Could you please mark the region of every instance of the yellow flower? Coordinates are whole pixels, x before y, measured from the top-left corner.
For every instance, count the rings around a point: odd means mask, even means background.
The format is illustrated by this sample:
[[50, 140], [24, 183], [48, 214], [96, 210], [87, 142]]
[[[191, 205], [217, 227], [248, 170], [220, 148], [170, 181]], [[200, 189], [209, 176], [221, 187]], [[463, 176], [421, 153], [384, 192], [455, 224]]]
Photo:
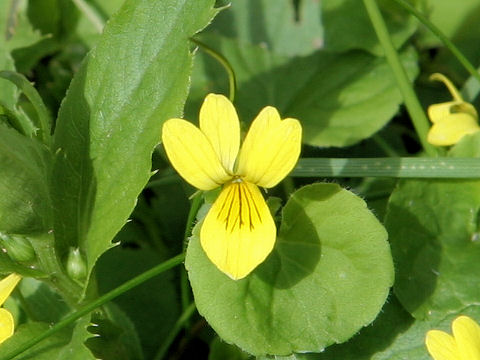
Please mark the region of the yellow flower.
[[429, 106], [428, 111], [428, 115], [433, 124], [427, 136], [427, 141], [433, 145], [440, 146], [446, 146], [455, 144], [465, 135], [473, 133], [480, 130], [478, 123], [478, 115], [475, 109], [471, 104], [464, 101], [458, 91], [448, 78], [441, 74], [435, 73], [429, 79], [443, 82], [447, 87], [453, 97], [452, 101]]
[[[14, 320], [12, 314], [7, 310], [3, 308], [0, 308], [0, 343], [4, 342], [7, 339], [13, 335], [14, 329]], [[0, 306], [2, 306], [20, 280], [21, 276], [13, 273], [8, 276], [0, 281]]]
[[436, 330], [431, 330], [427, 332], [426, 339], [426, 345], [429, 352], [435, 360], [480, 360], [480, 326], [473, 320], [466, 316], [459, 316], [452, 323], [453, 336], [442, 331]]
[[243, 278], [264, 261], [272, 250], [276, 239], [276, 227], [267, 205], [258, 187], [269, 188], [278, 184], [294, 167], [299, 157], [301, 144], [301, 126], [298, 120], [290, 118], [282, 120], [277, 110], [268, 106], [261, 110], [253, 122], [240, 150], [240, 126], [237, 114], [231, 102], [222, 95], [208, 94], [200, 110], [199, 128], [182, 119], [171, 119], [164, 123], [162, 138], [166, 152], [173, 166], [185, 180], [195, 187], [202, 190], [211, 190], [223, 185], [223, 189], [205, 218], [200, 231], [200, 242], [209, 259], [223, 272], [235, 280]]

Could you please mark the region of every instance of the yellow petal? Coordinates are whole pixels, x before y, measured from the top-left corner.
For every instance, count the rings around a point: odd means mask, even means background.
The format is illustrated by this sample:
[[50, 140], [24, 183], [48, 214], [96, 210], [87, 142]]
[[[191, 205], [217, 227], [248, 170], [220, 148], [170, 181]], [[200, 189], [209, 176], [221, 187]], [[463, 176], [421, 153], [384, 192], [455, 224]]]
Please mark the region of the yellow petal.
[[209, 94], [205, 99], [200, 111], [199, 120], [200, 129], [207, 137], [212, 145], [224, 168], [233, 173], [235, 161], [239, 150], [240, 142], [240, 126], [237, 114], [235, 109], [231, 102], [223, 95]]
[[1, 308], [0, 309], [0, 343], [4, 342], [7, 339], [13, 335], [14, 329], [14, 321], [13, 317], [10, 312], [5, 309]]
[[460, 357], [457, 359], [462, 360], [480, 360], [480, 327], [475, 321], [470, 318], [466, 316], [460, 316], [454, 320], [452, 324], [452, 328], [455, 340], [458, 346]]
[[428, 116], [432, 123], [437, 123], [441, 121], [449, 116], [459, 113], [463, 113], [471, 115], [477, 122], [478, 116], [476, 109], [469, 103], [465, 102], [461, 102], [451, 101], [453, 102], [448, 102], [436, 104], [429, 106], [427, 110]]
[[462, 113], [454, 113], [456, 114], [451, 114], [437, 122], [430, 128], [427, 137], [427, 141], [433, 145], [442, 146], [446, 146], [455, 144], [464, 136], [480, 130], [480, 128], [475, 118], [468, 114]]
[[427, 110], [428, 116], [431, 122], [435, 124], [445, 118], [451, 114], [451, 108], [457, 104], [459, 104], [456, 102], [451, 101], [453, 102], [448, 102], [431, 105], [429, 106]]
[[301, 126], [298, 120], [290, 118], [282, 120], [276, 109], [272, 107], [265, 107], [252, 123], [241, 149], [239, 156], [237, 173], [245, 178], [246, 181], [253, 183], [266, 188], [272, 187], [279, 183], [294, 167], [300, 154], [301, 144]]
[[436, 360], [460, 360], [459, 355], [457, 344], [452, 336], [442, 331], [436, 330], [432, 330], [427, 332], [426, 338], [425, 342], [428, 350], [432, 357]]
[[201, 228], [200, 238], [202, 247], [210, 260], [223, 272], [233, 279], [237, 280], [245, 277], [261, 263], [262, 263], [272, 250], [276, 239], [276, 228], [269, 209], [256, 185], [237, 180], [226, 185], [208, 213]]
[[0, 281], [0, 307], [10, 295], [13, 290], [20, 280], [21, 276], [17, 274], [13, 273], [12, 273]]
[[228, 181], [231, 177], [222, 166], [218, 157], [209, 141], [203, 133], [196, 127], [187, 121], [180, 119], [170, 119], [163, 124], [162, 138], [167, 155], [173, 166], [182, 177], [188, 182], [195, 187], [202, 190], [210, 190], [215, 188]]

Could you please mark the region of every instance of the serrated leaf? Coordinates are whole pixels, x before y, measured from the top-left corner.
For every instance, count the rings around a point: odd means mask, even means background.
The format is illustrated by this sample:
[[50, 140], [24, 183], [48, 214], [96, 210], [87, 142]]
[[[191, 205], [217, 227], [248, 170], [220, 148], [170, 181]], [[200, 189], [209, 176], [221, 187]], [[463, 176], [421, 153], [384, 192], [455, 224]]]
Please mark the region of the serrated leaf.
[[118, 307], [114, 303], [104, 306], [103, 313], [95, 313], [92, 317], [92, 326], [87, 329], [95, 335], [88, 339], [86, 344], [91, 351], [95, 354], [95, 358], [109, 360], [140, 360], [144, 359], [139, 339], [133, 324], [126, 314]]
[[[377, 56], [382, 56], [384, 52], [382, 47], [379, 42], [363, 2], [356, 0], [321, 0], [322, 18], [325, 31], [325, 49], [338, 52], [344, 52], [349, 50], [358, 49], [368, 51]], [[414, 32], [417, 28], [418, 24], [417, 20], [401, 7], [389, 0], [378, 0], [378, 5], [381, 10], [394, 45], [398, 50]]]
[[[25, 360], [29, 359], [42, 360], [94, 360], [95, 358], [83, 343], [91, 335], [86, 331], [86, 327], [89, 322], [89, 315], [78, 321], [75, 325], [72, 333], [72, 328], [68, 328], [54, 334], [38, 344], [30, 348], [23, 353], [13, 358], [15, 360]], [[7, 354], [22, 346], [25, 343], [33, 338], [42, 334], [50, 328], [50, 324], [38, 322], [31, 322], [22, 325], [18, 328], [13, 336], [1, 344], [2, 354]]]
[[51, 166], [51, 156], [46, 147], [35, 140], [24, 137], [14, 130], [4, 125], [0, 125], [0, 231], [13, 234], [30, 234], [45, 231], [51, 229], [51, 205], [48, 190], [48, 176]]
[[303, 188], [294, 193], [283, 210], [283, 220], [274, 250], [267, 260], [245, 279], [237, 281], [232, 280], [222, 273], [210, 262], [201, 248], [198, 236], [200, 225], [196, 227], [187, 251], [186, 265], [198, 309], [224, 341], [235, 344], [244, 350], [255, 355], [288, 355], [293, 352], [318, 351], [331, 344], [345, 341], [361, 328], [373, 321], [383, 305], [393, 281], [393, 266], [385, 230], [360, 198], [334, 184], [315, 184]]
[[111, 240], [125, 223], [134, 206], [138, 195], [150, 177], [151, 155], [154, 147], [159, 142], [162, 123], [168, 118], [180, 116], [187, 93], [192, 56], [188, 38], [207, 24], [216, 12], [213, 8], [213, 0], [186, 2], [179, 0], [156, 1], [142, 0], [129, 0], [108, 23], [96, 47], [92, 51], [75, 77], [60, 110], [55, 136], [55, 148], [59, 152], [54, 168], [54, 179], [52, 187], [56, 212], [55, 220], [56, 242], [62, 254], [70, 246], [79, 246], [86, 255], [90, 273], [99, 256], [112, 246]]

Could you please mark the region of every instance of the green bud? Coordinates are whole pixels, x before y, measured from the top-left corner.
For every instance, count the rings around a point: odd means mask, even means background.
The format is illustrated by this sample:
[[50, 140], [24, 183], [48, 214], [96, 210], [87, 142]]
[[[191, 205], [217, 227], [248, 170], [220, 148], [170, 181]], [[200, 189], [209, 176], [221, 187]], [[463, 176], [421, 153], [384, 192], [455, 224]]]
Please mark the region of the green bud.
[[82, 281], [86, 279], [87, 273], [87, 268], [86, 263], [80, 252], [79, 248], [70, 248], [67, 260], [67, 272], [70, 277], [75, 280]]
[[29, 240], [25, 237], [21, 235], [16, 235], [1, 233], [0, 231], [0, 242], [3, 249], [13, 261], [24, 263], [32, 262], [36, 257], [35, 252]]

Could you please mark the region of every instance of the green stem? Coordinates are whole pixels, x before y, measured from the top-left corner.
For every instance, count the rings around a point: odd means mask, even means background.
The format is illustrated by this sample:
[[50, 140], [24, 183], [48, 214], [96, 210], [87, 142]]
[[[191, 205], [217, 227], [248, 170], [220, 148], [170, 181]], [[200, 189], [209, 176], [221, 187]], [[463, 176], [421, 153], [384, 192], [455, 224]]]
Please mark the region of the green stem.
[[172, 258], [139, 275], [93, 301], [83, 306], [75, 312], [68, 315], [63, 319], [43, 333], [22, 344], [16, 349], [8, 353], [0, 353], [0, 360], [9, 360], [17, 356], [38, 343], [61, 330], [75, 321], [111, 300], [131, 289], [160, 274], [180, 264], [184, 261], [184, 254], [180, 254]]
[[51, 131], [52, 121], [49, 112], [37, 91], [29, 81], [21, 74], [11, 71], [3, 70], [5, 71], [0, 71], [0, 77], [10, 81], [14, 84], [21, 90], [31, 103], [37, 114], [39, 122], [38, 126], [40, 130], [43, 143], [49, 147], [50, 147], [52, 142], [51, 137]]
[[442, 42], [452, 53], [470, 74], [474, 77], [480, 82], [480, 73], [476, 69], [469, 61], [453, 43], [442, 32], [439, 28], [438, 28], [431, 22], [420, 12], [413, 6], [405, 0], [393, 0], [413, 15], [435, 35], [439, 38]]
[[373, 141], [385, 152], [385, 154], [391, 157], [397, 157], [399, 156], [396, 150], [387, 143], [379, 134], [376, 134], [372, 136]]
[[191, 303], [184, 311], [171, 330], [168, 334], [165, 340], [164, 340], [154, 358], [154, 360], [159, 360], [163, 359], [170, 346], [182, 327], [190, 318], [193, 314], [196, 308], [195, 303]]
[[231, 65], [225, 57], [204, 43], [194, 38], [190, 38], [190, 40], [199, 46], [204, 51], [215, 59], [223, 66], [227, 73], [229, 81], [229, 99], [233, 104], [235, 96], [236, 88], [236, 79], [234, 71]]
[[290, 175], [294, 177], [380, 177], [403, 178], [435, 178], [458, 179], [476, 179], [480, 178], [480, 162], [478, 158], [422, 158], [417, 158], [302, 158]]
[[91, 23], [98, 33], [102, 33], [104, 25], [104, 22], [101, 16], [96, 12], [94, 8], [85, 1], [83, 0], [72, 0], [72, 1], [76, 6], [85, 16]]
[[400, 91], [404, 99], [405, 104], [412, 120], [414, 127], [420, 139], [421, 144], [429, 156], [437, 156], [436, 148], [427, 142], [427, 133], [430, 127], [429, 122], [415, 93], [405, 70], [402, 64], [388, 32], [387, 27], [375, 0], [363, 0], [365, 6], [380, 43], [385, 51], [385, 55], [391, 67], [397, 82]]
[[82, 293], [82, 288], [68, 276], [65, 269], [59, 259], [55, 250], [53, 234], [45, 234], [30, 242], [37, 256], [39, 267], [42, 271], [49, 275], [44, 281], [49, 284], [58, 291], [67, 303], [74, 309], [78, 307], [78, 303]]
[[[200, 207], [202, 203], [203, 198], [201, 192], [194, 195], [187, 219], [187, 221], [184, 235], [183, 248], [183, 252], [185, 254], [188, 243], [188, 239], [191, 235], [192, 230], [196, 216]], [[186, 311], [191, 301], [190, 296], [190, 288], [187, 275], [186, 270], [182, 270], [181, 273], [181, 284], [181, 298], [182, 310]]]

